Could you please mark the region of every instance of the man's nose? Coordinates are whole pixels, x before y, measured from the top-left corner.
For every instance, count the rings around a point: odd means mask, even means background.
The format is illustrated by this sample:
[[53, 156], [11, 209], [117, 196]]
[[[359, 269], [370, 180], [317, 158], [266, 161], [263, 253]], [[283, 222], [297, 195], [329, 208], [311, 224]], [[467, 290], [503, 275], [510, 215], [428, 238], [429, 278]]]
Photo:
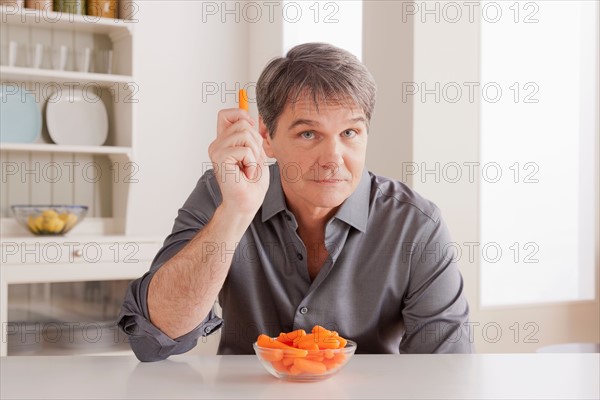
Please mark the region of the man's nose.
[[329, 170], [331, 174], [337, 172], [343, 163], [343, 148], [341, 143], [336, 139], [329, 139], [324, 142], [321, 147], [318, 161], [320, 169]]

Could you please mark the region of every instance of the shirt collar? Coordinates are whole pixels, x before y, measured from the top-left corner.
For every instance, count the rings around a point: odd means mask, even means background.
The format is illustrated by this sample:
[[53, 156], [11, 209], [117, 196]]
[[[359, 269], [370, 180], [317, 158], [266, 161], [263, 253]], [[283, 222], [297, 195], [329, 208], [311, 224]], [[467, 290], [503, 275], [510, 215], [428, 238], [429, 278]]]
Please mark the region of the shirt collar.
[[[352, 226], [362, 232], [366, 231], [369, 209], [369, 203], [371, 187], [371, 182], [369, 174], [365, 167], [358, 186], [355, 190], [342, 204], [333, 218], [338, 219]], [[270, 166], [270, 177], [271, 182], [267, 191], [262, 207], [262, 222], [266, 221], [282, 211], [286, 211], [287, 207], [281, 183], [279, 166], [276, 163]]]
[[278, 213], [287, 209], [285, 198], [281, 184], [280, 176], [280, 172], [277, 162], [269, 166], [270, 178], [270, 182], [262, 207], [262, 222], [264, 222], [271, 218]]
[[362, 232], [366, 231], [369, 209], [371, 186], [371, 180], [368, 172], [365, 167], [360, 181], [354, 192], [343, 202], [334, 217], [352, 226]]

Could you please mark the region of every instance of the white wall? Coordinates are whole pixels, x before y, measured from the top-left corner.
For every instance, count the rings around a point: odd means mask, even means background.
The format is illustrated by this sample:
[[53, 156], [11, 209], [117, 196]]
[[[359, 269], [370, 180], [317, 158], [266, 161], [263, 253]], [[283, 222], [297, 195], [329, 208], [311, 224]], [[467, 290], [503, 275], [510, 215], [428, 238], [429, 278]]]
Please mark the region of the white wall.
[[[402, 163], [413, 161], [413, 101], [411, 97], [402, 98], [403, 82], [412, 82], [413, 70], [413, 26], [412, 19], [404, 23], [399, 23], [399, 16], [402, 12], [402, 3], [393, 1], [366, 1], [363, 6], [363, 61], [377, 82], [377, 96], [375, 109], [369, 132], [369, 144], [367, 154], [367, 168], [377, 174], [402, 180]], [[406, 183], [412, 185], [412, 176], [407, 176]]]
[[[137, 1], [140, 7], [136, 16], [139, 21], [135, 26], [134, 63], [136, 82], [139, 86], [139, 103], [136, 110], [136, 145], [135, 162], [139, 165], [138, 182], [131, 188], [130, 233], [166, 237], [170, 232], [178, 209], [188, 197], [209, 161], [208, 146], [216, 135], [216, 116], [221, 108], [236, 107], [236, 99], [231, 93], [222, 98], [221, 87], [231, 91], [238, 85], [243, 87], [256, 81], [264, 65], [270, 58], [281, 55], [282, 35], [272, 34], [281, 30], [281, 21], [264, 19], [259, 23], [250, 24], [242, 18], [237, 22], [230, 14], [223, 23], [221, 10], [209, 9], [218, 2], [182, 1]], [[215, 354], [219, 339], [219, 333], [202, 340], [192, 352], [196, 354]], [[251, 100], [250, 111], [256, 116], [256, 105]], [[213, 85], [219, 86], [219, 93], [212, 94]]]

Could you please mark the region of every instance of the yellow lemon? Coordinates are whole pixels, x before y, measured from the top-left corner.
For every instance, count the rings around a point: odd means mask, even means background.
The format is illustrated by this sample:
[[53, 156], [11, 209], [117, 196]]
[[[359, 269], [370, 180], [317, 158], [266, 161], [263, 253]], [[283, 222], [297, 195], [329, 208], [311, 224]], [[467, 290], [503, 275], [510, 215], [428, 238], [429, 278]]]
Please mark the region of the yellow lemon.
[[37, 228], [35, 219], [33, 216], [29, 216], [28, 219], [28, 226], [30, 230], [34, 233], [38, 233], [38, 229]]
[[58, 218], [58, 213], [55, 211], [50, 209], [42, 212], [42, 216], [45, 218], [50, 219]]

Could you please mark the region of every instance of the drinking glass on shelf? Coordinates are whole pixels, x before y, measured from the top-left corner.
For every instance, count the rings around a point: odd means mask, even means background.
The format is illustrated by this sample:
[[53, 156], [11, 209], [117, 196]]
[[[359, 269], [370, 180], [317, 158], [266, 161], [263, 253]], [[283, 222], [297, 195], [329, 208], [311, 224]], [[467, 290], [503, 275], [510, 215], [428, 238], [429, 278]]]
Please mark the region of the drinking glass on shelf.
[[8, 45], [8, 65], [12, 67], [17, 66], [17, 62], [19, 46], [17, 42], [15, 41], [10, 41]]
[[95, 68], [95, 72], [99, 73], [112, 74], [113, 72], [113, 50], [107, 49], [101, 49], [96, 51], [95, 60], [96, 58]]
[[41, 43], [36, 43], [29, 46], [28, 57], [28, 61], [27, 66], [30, 68], [40, 69], [41, 68], [48, 68], [47, 62], [48, 56], [48, 46]]
[[75, 55], [76, 65], [77, 71], [89, 73], [91, 68], [92, 54], [92, 49], [88, 48], [85, 48], [76, 50]]
[[26, 67], [28, 63], [27, 62], [27, 45], [19, 43], [15, 41], [9, 41], [7, 48], [7, 65], [13, 67]]
[[69, 57], [69, 48], [65, 45], [58, 45], [53, 48], [52, 57], [52, 65], [53, 69], [62, 71], [66, 70]]

